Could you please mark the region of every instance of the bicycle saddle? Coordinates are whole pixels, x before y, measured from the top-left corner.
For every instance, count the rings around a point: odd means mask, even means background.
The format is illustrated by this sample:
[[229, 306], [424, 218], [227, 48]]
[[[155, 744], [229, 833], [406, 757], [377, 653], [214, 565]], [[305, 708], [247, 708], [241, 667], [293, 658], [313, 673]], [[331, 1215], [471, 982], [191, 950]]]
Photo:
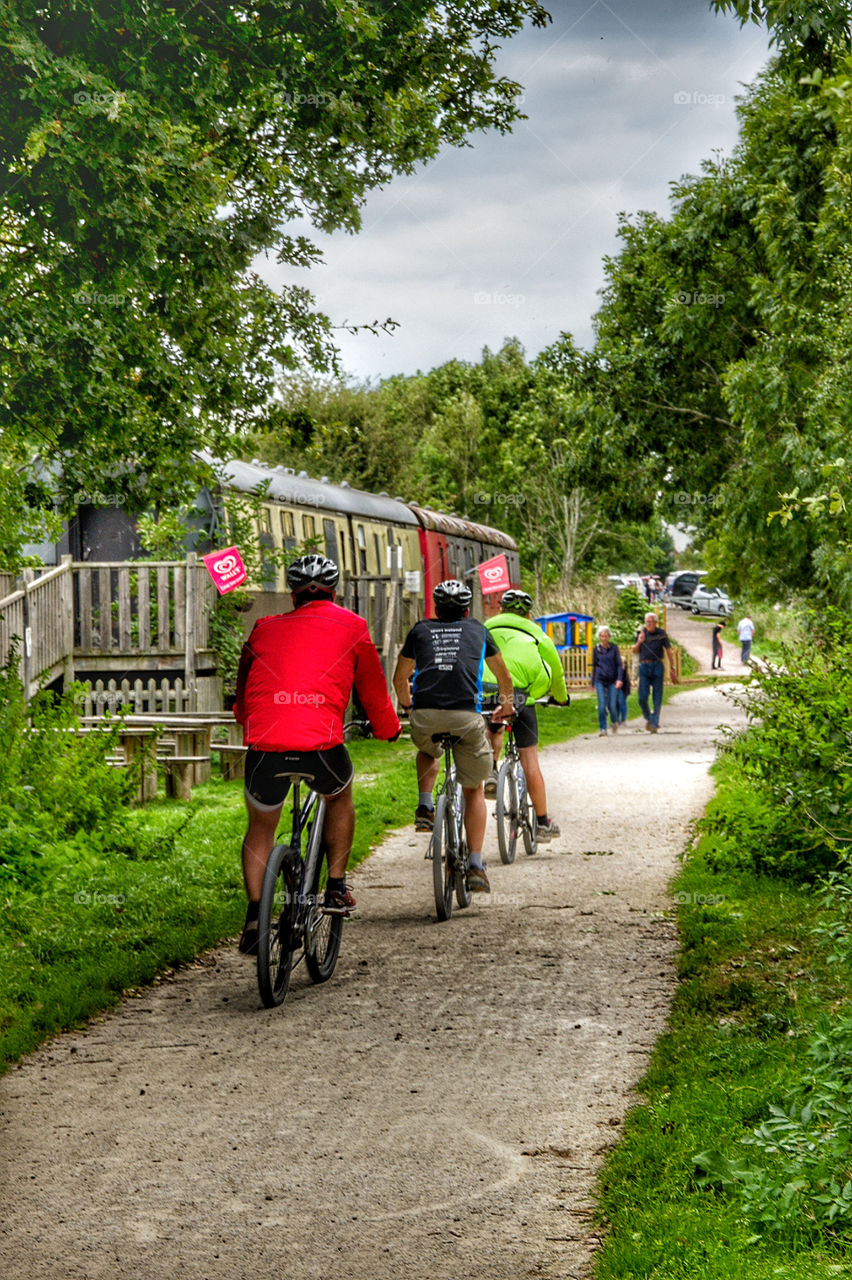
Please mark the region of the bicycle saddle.
[[461, 736], [444, 733], [436, 733], [432, 735], [432, 741], [441, 745], [442, 747], [447, 746], [453, 747], [462, 741]]

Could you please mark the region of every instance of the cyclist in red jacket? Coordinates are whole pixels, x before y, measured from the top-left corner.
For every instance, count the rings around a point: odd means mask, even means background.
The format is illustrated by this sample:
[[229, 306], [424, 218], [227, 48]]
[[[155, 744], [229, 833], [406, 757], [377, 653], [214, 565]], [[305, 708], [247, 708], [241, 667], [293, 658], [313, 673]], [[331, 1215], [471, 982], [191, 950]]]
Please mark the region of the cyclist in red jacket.
[[390, 701], [378, 654], [363, 618], [333, 603], [340, 572], [335, 562], [312, 553], [295, 561], [287, 570], [287, 581], [292, 593], [294, 612], [260, 618], [243, 648], [238, 671], [235, 717], [243, 726], [246, 746], [245, 786], [249, 825], [243, 844], [243, 871], [248, 900], [247, 916], [239, 946], [242, 953], [256, 954], [258, 933], [257, 917], [264, 874], [289, 783], [284, 775], [293, 771], [311, 775], [313, 788], [325, 797], [327, 805], [324, 830], [328, 864], [325, 911], [344, 915], [354, 908], [355, 900], [344, 879], [356, 821], [352, 793], [353, 767], [343, 742], [344, 717], [354, 689], [367, 714], [376, 737], [391, 741], [400, 735], [400, 723]]

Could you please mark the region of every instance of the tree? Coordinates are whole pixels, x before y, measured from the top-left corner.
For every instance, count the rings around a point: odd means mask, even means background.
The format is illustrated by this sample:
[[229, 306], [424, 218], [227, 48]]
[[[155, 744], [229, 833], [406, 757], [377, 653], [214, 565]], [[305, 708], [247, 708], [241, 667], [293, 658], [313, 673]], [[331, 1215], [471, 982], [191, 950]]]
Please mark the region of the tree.
[[519, 85], [494, 73], [496, 41], [511, 37], [527, 19], [542, 26], [549, 16], [536, 0], [462, 0], [447, 7], [421, 0], [389, 5], [373, 0], [306, 0], [242, 7], [218, 2], [176, 10], [132, 0], [79, 0], [71, 6], [50, 0], [0, 1], [0, 279], [7, 340], [0, 358], [0, 429], [5, 440], [62, 460], [65, 498], [102, 488], [104, 473], [132, 505], [168, 500], [185, 482], [189, 450], [203, 443], [218, 451], [253, 422], [281, 371], [302, 361], [319, 370], [335, 365], [331, 328], [305, 289], [270, 290], [251, 269], [258, 252], [273, 251], [288, 266], [311, 265], [318, 253], [307, 238], [287, 233], [288, 222], [305, 214], [317, 228], [358, 230], [360, 206], [369, 190], [429, 159], [445, 144], [463, 145], [473, 129], [509, 129], [519, 114]]

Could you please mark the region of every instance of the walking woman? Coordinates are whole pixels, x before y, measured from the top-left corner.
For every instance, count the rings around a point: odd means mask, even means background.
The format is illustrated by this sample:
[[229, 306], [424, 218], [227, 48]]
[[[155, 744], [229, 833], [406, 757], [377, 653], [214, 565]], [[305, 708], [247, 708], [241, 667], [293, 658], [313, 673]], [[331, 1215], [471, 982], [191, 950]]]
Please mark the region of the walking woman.
[[725, 626], [725, 619], [723, 618], [713, 627], [712, 646], [712, 660], [711, 669], [722, 669], [722, 660], [723, 652], [721, 634]]
[[613, 733], [617, 732], [619, 718], [618, 695], [622, 687], [621, 670], [621, 658], [618, 646], [612, 644], [610, 627], [602, 626], [598, 629], [598, 642], [593, 649], [592, 660], [591, 683], [595, 690], [597, 698], [599, 725], [599, 736], [607, 736], [607, 713], [609, 713]]

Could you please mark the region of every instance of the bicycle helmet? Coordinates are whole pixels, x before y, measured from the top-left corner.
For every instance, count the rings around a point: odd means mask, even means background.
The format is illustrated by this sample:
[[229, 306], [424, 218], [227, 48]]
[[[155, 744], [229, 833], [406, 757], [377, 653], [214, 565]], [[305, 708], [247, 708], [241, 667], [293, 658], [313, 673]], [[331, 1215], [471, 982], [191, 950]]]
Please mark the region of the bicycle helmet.
[[503, 594], [501, 598], [501, 605], [504, 610], [511, 613], [524, 614], [531, 612], [533, 605], [532, 597], [527, 593], [521, 590], [515, 589], [510, 589]]
[[286, 573], [287, 582], [291, 592], [296, 593], [308, 589], [312, 589], [323, 592], [333, 592], [339, 583], [339, 567], [331, 560], [319, 554], [313, 553], [301, 557], [288, 566]]
[[468, 608], [472, 600], [472, 591], [468, 586], [456, 579], [449, 579], [438, 584], [433, 591], [433, 599], [436, 606], [442, 607], [447, 606], [462, 609]]

